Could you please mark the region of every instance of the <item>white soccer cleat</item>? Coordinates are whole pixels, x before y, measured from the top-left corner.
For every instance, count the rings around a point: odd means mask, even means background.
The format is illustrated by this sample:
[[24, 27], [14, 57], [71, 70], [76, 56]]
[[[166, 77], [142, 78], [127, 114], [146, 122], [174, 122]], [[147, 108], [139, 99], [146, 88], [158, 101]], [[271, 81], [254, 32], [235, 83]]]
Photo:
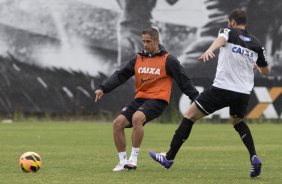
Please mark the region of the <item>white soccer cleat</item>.
[[118, 163], [113, 170], [114, 171], [116, 172], [125, 170], [124, 165], [125, 167], [125, 164], [119, 163]]
[[136, 162], [132, 160], [128, 160], [127, 164], [124, 165], [125, 170], [136, 170], [137, 168], [137, 162]]

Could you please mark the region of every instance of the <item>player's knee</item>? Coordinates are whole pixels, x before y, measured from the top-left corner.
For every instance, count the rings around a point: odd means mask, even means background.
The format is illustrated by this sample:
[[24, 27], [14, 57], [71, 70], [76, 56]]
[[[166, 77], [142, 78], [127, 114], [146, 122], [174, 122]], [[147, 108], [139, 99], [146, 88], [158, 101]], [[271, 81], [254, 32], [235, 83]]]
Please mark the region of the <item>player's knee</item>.
[[184, 114], [184, 117], [193, 121], [194, 122], [195, 122], [202, 117], [203, 117], [202, 113], [200, 113], [194, 109], [190, 109], [192, 108], [188, 109]]
[[119, 130], [124, 129], [126, 125], [126, 121], [123, 119], [118, 117], [115, 119], [114, 120], [112, 125], [114, 130]]
[[189, 109], [185, 112], [184, 117], [193, 121], [194, 122], [195, 122], [200, 119], [206, 116], [206, 114], [202, 113], [198, 108], [194, 102], [193, 102]]
[[230, 120], [233, 125], [234, 126], [238, 124], [239, 123], [244, 120], [243, 118], [239, 117], [232, 117], [231, 115]]
[[193, 121], [194, 122], [195, 122], [199, 119], [196, 113], [192, 112], [188, 110], [185, 114], [184, 112], [184, 117], [187, 119], [189, 119]]
[[191, 120], [194, 119], [195, 115], [194, 113], [188, 110], [188, 112], [187, 110], [184, 114], [184, 117]]
[[139, 126], [143, 126], [143, 125], [146, 120], [146, 118], [144, 114], [142, 113], [144, 112], [136, 112], [135, 114], [134, 112], [132, 119], [132, 123], [133, 127]]

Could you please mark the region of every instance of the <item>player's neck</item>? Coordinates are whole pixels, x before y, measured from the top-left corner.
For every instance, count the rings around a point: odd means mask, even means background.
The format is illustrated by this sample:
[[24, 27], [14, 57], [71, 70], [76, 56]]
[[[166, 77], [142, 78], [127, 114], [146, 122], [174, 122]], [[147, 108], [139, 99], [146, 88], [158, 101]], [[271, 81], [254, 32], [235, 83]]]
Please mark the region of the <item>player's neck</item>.
[[152, 55], [156, 54], [160, 52], [160, 51], [159, 47], [158, 49], [155, 49], [151, 52], [146, 52], [151, 55]]
[[237, 25], [233, 27], [233, 28], [237, 29], [241, 29], [245, 30], [246, 28], [246, 26], [244, 25]]
[[159, 46], [155, 48], [152, 53], [153, 55], [159, 52], [160, 52], [160, 50]]

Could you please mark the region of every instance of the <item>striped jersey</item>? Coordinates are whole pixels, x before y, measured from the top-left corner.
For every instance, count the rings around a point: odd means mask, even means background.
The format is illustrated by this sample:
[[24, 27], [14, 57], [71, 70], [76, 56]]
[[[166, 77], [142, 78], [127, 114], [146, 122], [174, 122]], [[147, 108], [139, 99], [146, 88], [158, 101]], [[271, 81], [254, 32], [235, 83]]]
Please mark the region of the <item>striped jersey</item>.
[[250, 94], [251, 91], [254, 85], [254, 67], [256, 63], [260, 67], [264, 67], [268, 66], [265, 55], [265, 50], [255, 36], [242, 29], [222, 28], [219, 32], [218, 36], [222, 36], [226, 39], [226, 44], [222, 47], [220, 49], [216, 74], [213, 84], [213, 86], [224, 89], [241, 93]]

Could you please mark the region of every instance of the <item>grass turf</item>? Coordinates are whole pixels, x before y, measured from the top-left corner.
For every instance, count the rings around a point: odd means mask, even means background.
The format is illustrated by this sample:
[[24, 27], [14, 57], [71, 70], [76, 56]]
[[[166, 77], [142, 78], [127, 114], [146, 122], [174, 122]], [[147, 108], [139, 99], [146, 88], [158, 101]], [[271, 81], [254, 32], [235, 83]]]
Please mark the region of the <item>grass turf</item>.
[[[250, 165], [247, 151], [236, 132], [230, 124], [209, 124], [203, 123], [195, 124], [189, 140], [183, 146], [178, 154], [173, 166], [170, 170], [165, 170], [148, 156], [148, 151], [153, 150], [159, 152], [166, 151], [169, 146], [172, 135], [178, 124], [165, 124], [149, 123], [145, 128], [145, 134], [138, 160], [138, 170], [128, 172], [112, 172], [113, 167], [117, 164], [118, 160], [112, 137], [112, 128], [110, 123], [68, 122], [16, 122], [9, 124], [0, 123], [0, 184], [7, 184], [27, 183], [46, 184], [106, 184], [110, 183], [121, 184], [131, 183], [138, 184], [153, 183], [172, 184], [181, 183], [204, 184], [214, 183], [219, 184], [233, 183], [280, 184], [282, 180], [281, 167], [282, 140], [281, 136], [282, 124], [250, 124], [258, 153], [263, 162], [262, 174], [260, 179], [250, 179], [249, 174]], [[18, 166], [18, 160], [21, 154], [27, 151], [34, 151], [41, 155], [44, 164], [38, 173], [32, 174], [23, 173]], [[128, 147], [127, 151], [129, 156], [131, 148], [130, 141], [131, 129], [126, 129]]]

